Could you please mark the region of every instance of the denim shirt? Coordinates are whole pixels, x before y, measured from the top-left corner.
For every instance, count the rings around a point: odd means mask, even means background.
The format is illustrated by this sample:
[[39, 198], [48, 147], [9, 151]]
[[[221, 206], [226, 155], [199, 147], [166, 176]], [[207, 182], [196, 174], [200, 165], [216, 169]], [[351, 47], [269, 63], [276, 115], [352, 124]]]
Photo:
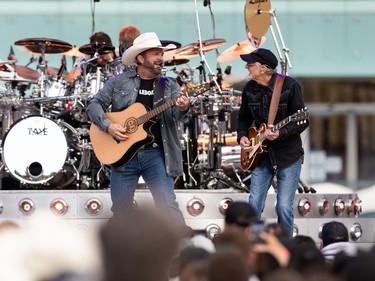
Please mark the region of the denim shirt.
[[[137, 73], [135, 67], [127, 71], [108, 80], [98, 92], [90, 101], [87, 106], [86, 111], [91, 121], [103, 131], [106, 132], [111, 122], [105, 115], [106, 111], [117, 112], [122, 111], [134, 103], [137, 97], [141, 79]], [[155, 117], [159, 119], [164, 152], [166, 169], [168, 175], [172, 177], [179, 176], [183, 173], [182, 160], [182, 156], [180, 139], [178, 133], [176, 120], [181, 120], [187, 112], [181, 112], [176, 106], [172, 106]], [[154, 108], [179, 96], [181, 91], [180, 87], [174, 78], [158, 76], [154, 83]], [[156, 98], [162, 94], [162, 89], [156, 86], [161, 84], [164, 85], [164, 97]], [[124, 170], [124, 166], [120, 167], [112, 168], [118, 170]]]

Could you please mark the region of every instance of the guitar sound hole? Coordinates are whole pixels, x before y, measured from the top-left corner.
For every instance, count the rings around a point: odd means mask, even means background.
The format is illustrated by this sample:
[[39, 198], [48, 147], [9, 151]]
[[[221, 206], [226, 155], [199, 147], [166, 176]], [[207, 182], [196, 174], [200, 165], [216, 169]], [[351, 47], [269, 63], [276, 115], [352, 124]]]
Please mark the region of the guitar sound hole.
[[130, 119], [126, 120], [124, 128], [125, 126], [127, 133], [133, 133], [137, 130], [138, 126], [137, 123], [136, 118], [128, 118]]

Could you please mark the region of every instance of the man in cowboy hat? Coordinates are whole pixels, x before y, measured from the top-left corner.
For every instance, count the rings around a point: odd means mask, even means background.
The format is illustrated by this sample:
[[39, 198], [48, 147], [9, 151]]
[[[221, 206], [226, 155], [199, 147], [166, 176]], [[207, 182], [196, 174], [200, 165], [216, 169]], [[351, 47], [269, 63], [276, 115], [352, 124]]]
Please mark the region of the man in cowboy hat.
[[[110, 79], [88, 104], [86, 111], [92, 122], [101, 130], [109, 134], [118, 142], [136, 142], [131, 148], [135, 151], [134, 155], [124, 164], [115, 163], [111, 165], [110, 190], [111, 190], [112, 208], [114, 215], [133, 208], [133, 197], [140, 176], [142, 176], [150, 190], [157, 206], [168, 212], [177, 223], [185, 224], [183, 216], [179, 208], [174, 191], [174, 177], [182, 175], [182, 156], [179, 137], [177, 131], [175, 120], [180, 120], [189, 111], [189, 99], [182, 93], [178, 84], [174, 78], [162, 76], [163, 54], [164, 50], [169, 50], [177, 47], [172, 44], [163, 47], [156, 33], [149, 32], [142, 34], [135, 39], [132, 46], [125, 51], [122, 57], [123, 64], [137, 66]], [[153, 109], [165, 107], [167, 102], [173, 101], [171, 106], [157, 112], [156, 121], [150, 128], [150, 132], [153, 137], [151, 142], [146, 142], [136, 134], [132, 134], [129, 127], [125, 124], [112, 123], [106, 116], [105, 111], [111, 106], [111, 112], [124, 111], [135, 103], [140, 103], [147, 108]], [[138, 126], [143, 128], [147, 131], [147, 121]], [[144, 143], [143, 147], [136, 147], [140, 143]], [[139, 116], [130, 116], [140, 119]]]

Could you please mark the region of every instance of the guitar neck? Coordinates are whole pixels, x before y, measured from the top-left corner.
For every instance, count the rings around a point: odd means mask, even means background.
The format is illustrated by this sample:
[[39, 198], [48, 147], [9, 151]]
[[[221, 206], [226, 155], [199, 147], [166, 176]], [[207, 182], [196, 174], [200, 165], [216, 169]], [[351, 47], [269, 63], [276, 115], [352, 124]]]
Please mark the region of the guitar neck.
[[280, 129], [284, 126], [288, 124], [290, 122], [291, 118], [290, 116], [277, 123], [274, 127], [271, 128], [272, 133], [273, 132], [274, 132]]
[[[284, 126], [288, 124], [291, 120], [291, 116], [289, 116], [278, 123], [271, 128], [271, 132], [274, 132], [280, 129]], [[263, 142], [266, 138], [264, 133], [260, 133], [258, 136], [258, 138], [257, 142]]]
[[149, 120], [154, 117], [158, 114], [166, 110], [176, 104], [176, 100], [178, 99], [173, 99], [169, 101], [156, 108], [149, 111], [145, 114], [137, 118], [137, 124], [139, 125], [143, 124]]

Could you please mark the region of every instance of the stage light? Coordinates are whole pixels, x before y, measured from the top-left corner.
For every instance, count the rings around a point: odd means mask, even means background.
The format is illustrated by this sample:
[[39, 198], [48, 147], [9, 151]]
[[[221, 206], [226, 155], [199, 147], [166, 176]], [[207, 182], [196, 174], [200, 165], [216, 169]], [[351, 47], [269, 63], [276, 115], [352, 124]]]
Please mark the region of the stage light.
[[187, 210], [189, 214], [193, 216], [197, 216], [201, 214], [203, 211], [205, 207], [205, 206], [202, 200], [198, 198], [192, 198], [187, 204]]
[[358, 217], [359, 215], [362, 211], [362, 200], [361, 200], [358, 198], [357, 197], [354, 201], [354, 213], [355, 217]]
[[329, 211], [330, 207], [330, 202], [325, 198], [324, 198], [320, 200], [318, 204], [319, 212], [321, 216], [323, 216]]
[[85, 209], [88, 214], [91, 215], [97, 215], [101, 213], [102, 211], [103, 206], [101, 201], [98, 199], [89, 199], [86, 203]]
[[52, 201], [50, 205], [50, 208], [52, 212], [58, 215], [65, 215], [68, 210], [68, 206], [66, 202], [62, 199], [56, 199]]
[[221, 233], [221, 228], [217, 225], [215, 224], [211, 224], [207, 226], [205, 230], [206, 232], [206, 236], [210, 239], [212, 240], [213, 238]]
[[360, 240], [363, 234], [363, 230], [361, 225], [358, 223], [354, 223], [350, 228], [349, 232], [352, 240], [355, 241], [356, 241]]
[[340, 216], [341, 215], [342, 215], [345, 210], [345, 203], [343, 199], [341, 198], [337, 198], [335, 201], [334, 207], [336, 215]]
[[347, 210], [349, 216], [352, 212], [355, 217], [357, 217], [362, 211], [362, 201], [358, 198], [354, 199], [348, 199], [347, 204]]
[[229, 198], [225, 198], [221, 200], [219, 204], [219, 210], [222, 215], [226, 215], [225, 214], [228, 208], [233, 201], [233, 200]]
[[32, 214], [35, 210], [35, 205], [32, 199], [26, 198], [27, 199], [22, 199], [19, 203], [19, 209], [21, 212], [23, 214], [27, 216]]
[[311, 208], [311, 203], [308, 198], [301, 198], [299, 201], [298, 206], [298, 210], [301, 216], [305, 216], [310, 212]]
[[346, 207], [347, 205], [347, 212], [349, 216], [352, 213], [354, 213], [355, 204], [354, 201], [355, 200], [349, 199], [347, 201]]

